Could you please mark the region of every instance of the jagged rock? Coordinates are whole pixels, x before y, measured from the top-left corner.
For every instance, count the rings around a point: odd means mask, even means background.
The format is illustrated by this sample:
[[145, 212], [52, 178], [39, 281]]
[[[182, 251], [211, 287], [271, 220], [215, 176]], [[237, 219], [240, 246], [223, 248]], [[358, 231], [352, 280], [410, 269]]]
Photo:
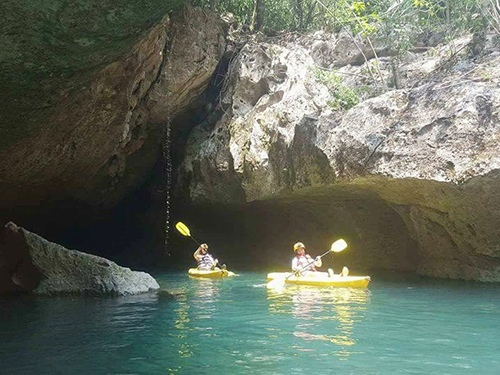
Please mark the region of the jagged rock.
[[205, 12], [191, 8], [186, 8], [176, 15], [175, 21], [171, 26], [169, 33], [170, 38], [168, 55], [163, 70], [159, 73], [158, 80], [146, 97], [147, 105], [150, 109], [150, 122], [164, 122], [168, 119], [172, 119], [192, 104], [206, 89], [225, 50], [226, 45], [224, 25], [215, 13]]
[[[232, 103], [231, 111], [225, 114], [212, 131], [205, 132], [205, 138], [199, 133], [204, 132], [203, 128], [194, 131], [188, 146], [188, 151], [180, 177], [193, 193], [191, 197], [194, 201], [201, 200], [228, 202], [234, 202], [236, 197], [245, 202], [245, 193], [248, 200], [276, 193], [295, 184], [294, 176], [298, 173], [304, 179], [317, 172], [307, 170], [299, 171], [281, 164], [282, 155], [291, 156], [295, 152], [281, 148], [291, 145], [304, 149], [303, 141], [298, 133], [296, 140], [293, 130], [296, 123], [302, 122], [306, 128], [311, 120], [302, 120], [305, 114], [313, 114], [318, 108], [327, 107], [328, 91], [325, 86], [315, 85], [313, 61], [300, 46], [297, 50], [290, 50], [280, 46], [262, 43], [245, 45], [237, 60], [230, 86], [221, 101]], [[313, 99], [304, 101], [304, 95]], [[240, 181], [242, 176], [249, 177], [244, 181]]]
[[316, 64], [324, 68], [339, 68], [348, 65], [363, 65], [368, 60], [372, 59], [376, 54], [380, 57], [387, 56], [390, 52], [390, 48], [376, 44], [372, 48], [366, 39], [364, 39], [359, 36], [351, 36], [345, 32], [338, 35], [333, 35], [329, 33], [317, 32], [313, 36], [314, 41], [311, 47], [311, 56]]
[[[424, 275], [500, 282], [500, 235], [497, 230], [500, 225], [500, 198], [498, 194], [500, 162], [500, 119], [499, 58], [494, 49], [482, 53], [481, 60], [469, 61], [464, 53], [449, 59], [449, 54], [429, 53], [421, 56], [420, 67], [430, 60], [437, 67], [416, 75], [407, 89], [393, 90], [363, 101], [349, 110], [345, 105], [350, 99], [341, 79], [319, 73], [314, 62], [315, 44], [310, 48], [291, 43], [248, 43], [235, 63], [223, 101], [232, 105], [214, 128], [195, 129], [189, 142], [185, 160], [180, 171], [180, 184], [193, 203], [234, 204], [285, 196], [283, 204], [310, 202], [318, 211], [305, 217], [325, 217], [325, 221], [336, 224], [323, 209], [329, 200], [345, 205], [347, 201], [357, 198], [359, 192], [381, 201], [387, 212], [387, 225], [403, 219], [407, 235], [416, 242], [411, 265], [400, 263], [401, 270], [410, 267]], [[395, 253], [366, 237], [363, 246], [366, 252]], [[361, 217], [354, 216], [352, 225], [366, 232], [377, 231], [356, 223]], [[319, 194], [314, 204], [306, 194], [298, 194], [306, 186], [308, 194]], [[457, 41], [465, 49], [470, 37]], [[335, 188], [324, 194], [322, 188]], [[409, 242], [403, 238], [397, 247]], [[406, 250], [400, 247], [399, 254], [407, 254]]]
[[38, 295], [80, 294], [87, 295], [128, 295], [142, 293], [159, 289], [158, 283], [148, 273], [132, 271], [104, 258], [73, 250], [69, 250], [57, 244], [53, 243], [10, 222], [5, 226], [0, 241], [0, 293], [31, 292]]
[[[87, 2], [78, 2], [69, 7], [56, 0], [52, 6], [43, 10], [48, 16], [34, 19], [32, 27], [18, 37], [26, 41], [18, 55], [29, 60], [29, 66], [16, 63], [18, 56], [7, 48], [0, 53], [2, 67], [6, 68], [1, 74], [17, 78], [22, 101], [8, 85], [3, 86], [2, 107], [7, 109], [0, 114], [0, 219], [9, 220], [13, 217], [31, 218], [33, 207], [43, 207], [47, 210], [76, 207], [97, 209], [113, 206], [141, 184], [152, 169], [159, 156], [165, 124], [197, 100], [208, 84], [225, 49], [225, 26], [214, 13], [188, 8], [173, 14], [171, 19], [164, 17], [169, 3], [155, 1], [145, 7], [130, 3], [115, 5], [98, 3], [94, 9]], [[9, 23], [18, 15], [13, 1], [3, 20], [7, 31], [15, 27], [15, 36], [20, 30]], [[84, 28], [74, 26], [79, 12], [87, 14]], [[43, 52], [35, 52], [42, 47], [29, 45], [42, 38]], [[76, 43], [79, 55], [69, 55]], [[72, 30], [61, 38], [60, 28]], [[32, 77], [41, 84], [33, 84]], [[24, 100], [34, 96], [37, 100]]]

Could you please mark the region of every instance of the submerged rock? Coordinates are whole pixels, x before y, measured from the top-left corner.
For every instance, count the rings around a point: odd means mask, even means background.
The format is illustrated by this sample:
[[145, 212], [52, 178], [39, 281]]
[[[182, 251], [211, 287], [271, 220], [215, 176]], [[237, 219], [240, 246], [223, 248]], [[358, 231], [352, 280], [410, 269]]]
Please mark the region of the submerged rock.
[[162, 289], [161, 289], [157, 291], [157, 296], [159, 300], [175, 300], [176, 296], [176, 295], [166, 290]]
[[31, 292], [38, 295], [51, 295], [72, 294], [95, 295], [105, 296], [137, 294], [159, 289], [159, 285], [150, 274], [130, 270], [104, 258], [73, 250], [69, 250], [60, 245], [53, 243], [10, 222], [5, 226], [0, 241], [0, 293]]

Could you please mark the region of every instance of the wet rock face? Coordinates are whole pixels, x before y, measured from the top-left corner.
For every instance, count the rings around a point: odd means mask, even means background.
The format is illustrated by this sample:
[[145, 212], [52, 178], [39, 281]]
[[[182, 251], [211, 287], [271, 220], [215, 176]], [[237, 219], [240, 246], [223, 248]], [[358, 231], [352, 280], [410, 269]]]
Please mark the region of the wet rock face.
[[0, 293], [4, 294], [20, 292], [31, 292], [38, 295], [80, 294], [89, 295], [128, 295], [142, 293], [159, 289], [157, 282], [149, 275], [143, 272], [134, 272], [104, 258], [66, 249], [58, 244], [52, 243], [37, 235], [17, 226], [13, 223], [8, 223], [3, 231], [0, 243]]
[[[171, 20], [162, 17], [169, 8], [168, 2], [154, 2], [144, 6], [135, 3], [115, 5], [99, 3], [94, 9], [89, 1], [77, 2], [68, 8], [55, 1], [52, 8], [39, 10], [47, 13], [45, 18], [36, 18], [24, 34], [12, 34], [28, 44], [11, 51], [3, 49], [1, 62], [5, 79], [23, 82], [22, 95], [42, 99], [48, 103], [38, 105], [36, 100], [19, 101], [14, 90], [11, 95], [2, 95], [3, 107], [13, 111], [2, 111], [0, 122], [0, 206], [6, 218], [14, 216], [24, 208], [27, 214], [36, 207], [90, 206], [95, 208], [113, 206], [129, 192], [139, 186], [151, 170], [159, 155], [165, 124], [196, 101], [208, 84], [225, 49], [225, 31], [222, 23], [215, 14], [188, 9], [173, 14]], [[15, 11], [28, 6], [12, 4], [7, 19], [14, 21]], [[79, 22], [87, 13], [84, 30]], [[24, 58], [26, 65], [16, 62], [20, 56]], [[19, 27], [6, 23], [9, 30]], [[43, 30], [52, 30], [50, 35], [43, 34]], [[39, 14], [25, 9], [25, 14]], [[40, 45], [30, 46], [40, 39]]]
[[170, 40], [165, 65], [159, 75], [157, 81], [146, 98], [147, 105], [150, 110], [150, 123], [164, 122], [168, 119], [173, 119], [188, 108], [195, 100], [199, 98], [206, 89], [219, 63], [226, 48], [225, 26], [215, 14], [208, 12], [187, 8], [175, 14], [175, 20], [172, 24], [168, 33]]
[[[172, 1], [153, 0], [143, 5], [133, 1], [123, 1], [118, 5], [110, 2], [79, 0], [72, 2], [71, 6], [60, 0], [42, 2], [37, 4], [12, 0], [6, 0], [1, 2], [2, 26], [1, 31], [3, 48], [0, 52], [0, 76], [3, 94], [0, 99], [3, 108], [2, 115], [1, 129], [10, 127], [11, 135], [3, 134], [0, 145], [1, 149], [19, 140], [28, 124], [34, 127], [44, 127], [35, 120], [40, 118], [38, 112], [46, 112], [65, 96], [67, 91], [88, 84], [89, 79], [106, 66], [124, 57], [166, 14], [173, 6]], [[34, 116], [33, 122], [24, 123]]]
[[[405, 75], [398, 89], [367, 95], [358, 92], [359, 105], [353, 102], [349, 88], [355, 88], [360, 81], [353, 69], [371, 68], [346, 66], [324, 47], [323, 58], [318, 60], [320, 44], [277, 42], [246, 45], [232, 69], [224, 100], [231, 106], [215, 127], [195, 129], [188, 144], [187, 156], [180, 172], [180, 184], [193, 203], [239, 204], [289, 194], [298, 201], [308, 201], [307, 196], [297, 197], [293, 192], [307, 187], [309, 193], [329, 186], [351, 191], [341, 202], [357, 199], [355, 191], [369, 192], [394, 214], [387, 216], [387, 227], [402, 219], [408, 237], [416, 243], [413, 270], [424, 275], [500, 282], [500, 238], [496, 229], [500, 223], [498, 187], [500, 118], [499, 57], [494, 48], [487, 49], [480, 57], [472, 61], [463, 56], [452, 63], [441, 50], [418, 56], [421, 69], [411, 62], [399, 68]], [[381, 79], [389, 77], [390, 58], [380, 59]], [[329, 200], [339, 201], [337, 189], [322, 195], [326, 208]], [[337, 72], [325, 74], [325, 67], [341, 67]], [[402, 241], [398, 253], [408, 254]], [[342, 72], [356, 77], [343, 79]], [[390, 254], [395, 250], [387, 248], [380, 251]], [[318, 208], [317, 216], [328, 215]], [[470, 38], [458, 41], [466, 46]], [[371, 246], [369, 238], [364, 246]]]

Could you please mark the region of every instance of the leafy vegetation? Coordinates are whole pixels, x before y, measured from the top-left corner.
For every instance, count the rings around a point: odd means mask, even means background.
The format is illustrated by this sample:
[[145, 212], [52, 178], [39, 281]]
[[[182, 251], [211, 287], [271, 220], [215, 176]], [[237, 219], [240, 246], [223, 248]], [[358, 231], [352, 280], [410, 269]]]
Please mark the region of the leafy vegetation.
[[332, 99], [328, 104], [333, 110], [337, 110], [342, 109], [346, 111], [358, 104], [360, 100], [357, 92], [353, 89], [347, 87], [344, 84], [341, 77], [337, 75], [334, 71], [325, 70], [316, 68], [314, 72], [315, 78], [329, 89]]
[[377, 32], [383, 32], [390, 36], [400, 44], [407, 43], [407, 34], [420, 32], [441, 31], [454, 33], [462, 31], [472, 31], [482, 26], [486, 23], [496, 23], [500, 22], [498, 5], [496, 0], [366, 0], [362, 1], [344, 0], [190, 0], [191, 5], [210, 8], [216, 11], [233, 13], [238, 21], [250, 25], [257, 9], [262, 15], [262, 30], [267, 31], [293, 31], [326, 29], [330, 31], [339, 31], [346, 28], [355, 33], [371, 34]]
[[[414, 48], [431, 48], [436, 44], [454, 39], [464, 33], [473, 32], [477, 35], [482, 34], [487, 26], [500, 33], [500, 6], [498, 0], [319, 0], [187, 0], [193, 5], [208, 8], [218, 12], [230, 12], [241, 24], [246, 24], [251, 32], [260, 31], [271, 35], [280, 32], [302, 32], [320, 30], [331, 32], [344, 32], [351, 38], [363, 57], [368, 68], [367, 72], [374, 84], [384, 89], [389, 86], [398, 87], [398, 70], [404, 56]], [[386, 82], [379, 68], [376, 50], [371, 41], [372, 37], [390, 48], [393, 77]], [[367, 45], [371, 50], [370, 55], [375, 57], [374, 64], [370, 66], [363, 50]], [[339, 104], [349, 106], [353, 97], [345, 102], [339, 99]], [[350, 93], [340, 90], [336, 90], [344, 96], [350, 97]]]

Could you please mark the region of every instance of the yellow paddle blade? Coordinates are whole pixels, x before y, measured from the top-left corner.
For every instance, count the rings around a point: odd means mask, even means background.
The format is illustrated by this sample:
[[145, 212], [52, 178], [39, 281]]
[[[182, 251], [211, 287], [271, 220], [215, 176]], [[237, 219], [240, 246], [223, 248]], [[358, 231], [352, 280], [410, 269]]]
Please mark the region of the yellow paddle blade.
[[189, 237], [191, 237], [189, 228], [183, 223], [182, 222], [178, 222], [175, 226], [178, 231], [183, 235]]
[[347, 246], [346, 240], [340, 239], [333, 243], [330, 250], [337, 253], [343, 251]]

